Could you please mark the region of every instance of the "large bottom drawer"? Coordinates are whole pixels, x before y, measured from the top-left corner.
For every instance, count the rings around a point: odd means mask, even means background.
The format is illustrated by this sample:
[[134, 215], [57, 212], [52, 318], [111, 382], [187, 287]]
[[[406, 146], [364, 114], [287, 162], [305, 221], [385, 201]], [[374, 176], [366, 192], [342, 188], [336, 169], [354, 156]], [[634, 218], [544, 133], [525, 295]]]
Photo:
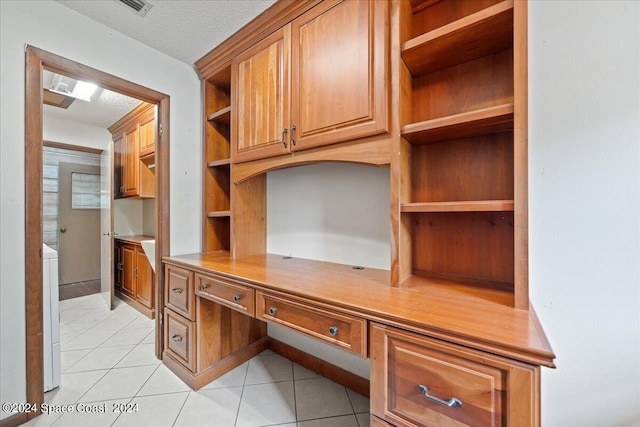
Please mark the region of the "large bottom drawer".
[[538, 409], [535, 404], [539, 387], [539, 370], [527, 365], [445, 342], [389, 327], [373, 324], [370, 333], [372, 376], [371, 380], [372, 414], [399, 427], [430, 426], [475, 426], [538, 425]]
[[164, 341], [165, 351], [177, 361], [182, 364], [191, 371], [195, 371], [196, 352], [195, 331], [195, 323], [165, 307], [165, 326]]

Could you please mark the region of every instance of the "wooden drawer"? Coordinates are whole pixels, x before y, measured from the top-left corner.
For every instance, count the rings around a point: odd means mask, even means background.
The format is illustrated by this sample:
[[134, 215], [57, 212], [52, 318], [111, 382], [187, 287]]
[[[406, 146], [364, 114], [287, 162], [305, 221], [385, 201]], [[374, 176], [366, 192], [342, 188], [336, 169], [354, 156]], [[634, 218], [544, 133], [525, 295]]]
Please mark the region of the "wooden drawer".
[[195, 290], [196, 295], [213, 301], [250, 316], [255, 317], [255, 292], [252, 288], [242, 285], [234, 283], [227, 279], [208, 276], [200, 274], [195, 274], [195, 281], [196, 285]]
[[194, 273], [186, 269], [169, 264], [165, 264], [165, 305], [180, 314], [186, 317], [190, 320], [194, 320], [195, 298], [193, 284]]
[[165, 351], [176, 360], [192, 371], [195, 371], [196, 360], [195, 323], [165, 307], [165, 326], [164, 341]]
[[392, 328], [372, 324], [370, 337], [371, 343], [372, 377], [371, 386], [372, 394], [371, 413], [398, 426], [500, 426], [507, 425], [505, 414], [507, 371], [487, 363], [472, 353], [467, 354], [473, 358], [465, 358], [464, 348]]
[[361, 318], [312, 306], [305, 303], [274, 296], [257, 291], [257, 298], [256, 317], [276, 324], [283, 325], [362, 356], [367, 358], [366, 331], [366, 320]]

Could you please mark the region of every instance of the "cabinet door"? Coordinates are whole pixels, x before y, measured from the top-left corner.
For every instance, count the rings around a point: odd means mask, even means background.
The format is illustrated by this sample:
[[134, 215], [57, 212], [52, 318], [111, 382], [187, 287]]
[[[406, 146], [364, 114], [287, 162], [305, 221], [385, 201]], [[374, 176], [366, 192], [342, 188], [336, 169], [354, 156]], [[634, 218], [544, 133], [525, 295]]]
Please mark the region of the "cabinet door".
[[122, 250], [121, 245], [117, 240], [114, 244], [114, 286], [117, 290], [121, 290], [122, 276], [123, 267], [122, 260]]
[[122, 184], [123, 155], [124, 157], [123, 148], [124, 133], [117, 138], [114, 138], [114, 143], [113, 147], [114, 153], [114, 167], [113, 178], [114, 198], [118, 199], [123, 197], [122, 191], [123, 189]]
[[128, 244], [122, 244], [121, 248], [122, 264], [122, 275], [121, 290], [131, 298], [135, 298], [136, 289], [135, 274], [135, 260], [136, 262], [135, 246]]
[[123, 197], [138, 196], [139, 154], [138, 156], [139, 138], [139, 128], [137, 124], [136, 126], [126, 132], [123, 139], [122, 158], [122, 175]]
[[232, 125], [232, 158], [234, 162], [244, 161], [284, 154], [289, 152], [288, 137], [283, 131], [289, 127], [289, 92], [290, 78], [289, 74], [290, 26], [287, 25], [236, 57], [232, 64], [232, 84], [234, 88], [232, 96], [232, 105], [236, 105]]
[[151, 118], [145, 121], [141, 122], [140, 127], [140, 135], [139, 156], [142, 157], [155, 153], [155, 121], [153, 117]]
[[155, 307], [153, 303], [154, 297], [153, 292], [154, 286], [153, 279], [154, 281], [153, 271], [146, 255], [141, 247], [136, 246], [135, 254], [136, 258], [136, 300], [151, 309]]
[[382, 133], [388, 131], [388, 93], [389, 87], [387, 66], [388, 36], [388, 1], [350, 0], [341, 2], [324, 2], [292, 22], [292, 113], [291, 126], [292, 150], [300, 150]]

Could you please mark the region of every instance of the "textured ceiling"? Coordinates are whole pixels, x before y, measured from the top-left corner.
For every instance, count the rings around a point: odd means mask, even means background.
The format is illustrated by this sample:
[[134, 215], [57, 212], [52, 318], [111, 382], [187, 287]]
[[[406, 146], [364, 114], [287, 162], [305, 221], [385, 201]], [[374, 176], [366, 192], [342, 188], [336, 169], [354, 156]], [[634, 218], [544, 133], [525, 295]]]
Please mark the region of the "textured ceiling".
[[[154, 0], [148, 2], [154, 6], [145, 17], [140, 17], [133, 11], [116, 0], [57, 0], [62, 4], [94, 20], [190, 65], [203, 56], [275, 2], [275, 0]], [[77, 100], [66, 110], [48, 105], [44, 105], [44, 115], [56, 117], [105, 128], [114, 123], [139, 104], [138, 100], [99, 88], [94, 95], [90, 103]]]
[[58, 2], [80, 13], [179, 60], [191, 65], [275, 2], [275, 0], [202, 0], [198, 1], [186, 0], [153, 0], [148, 2], [154, 6], [145, 17], [140, 17], [133, 11], [116, 0], [58, 0]]
[[[141, 103], [140, 100], [116, 93], [102, 88], [98, 88], [91, 98], [91, 103], [77, 99], [70, 105], [68, 109], [64, 109], [49, 105], [44, 105], [43, 114], [46, 116], [60, 118], [103, 128], [109, 127]], [[54, 73], [45, 70], [43, 74], [43, 87], [48, 88]]]

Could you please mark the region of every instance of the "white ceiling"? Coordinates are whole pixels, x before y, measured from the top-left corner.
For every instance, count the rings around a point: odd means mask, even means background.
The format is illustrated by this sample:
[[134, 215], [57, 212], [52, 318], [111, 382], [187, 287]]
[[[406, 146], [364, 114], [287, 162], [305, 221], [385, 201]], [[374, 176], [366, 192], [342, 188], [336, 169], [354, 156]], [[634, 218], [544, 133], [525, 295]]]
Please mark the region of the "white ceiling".
[[[61, 4], [113, 29], [190, 65], [203, 56], [275, 2], [275, 0], [155, 0], [148, 1], [153, 6], [145, 17], [140, 17], [133, 11], [116, 0], [56, 0]], [[77, 100], [67, 109], [44, 105], [45, 115], [105, 128], [114, 123], [138, 105], [141, 101], [99, 88], [93, 96], [90, 103]]]
[[203, 56], [275, 2], [275, 0], [154, 0], [149, 1], [153, 6], [144, 18], [139, 16], [134, 11], [115, 0], [56, 0], [60, 3], [90, 18], [190, 65]]

